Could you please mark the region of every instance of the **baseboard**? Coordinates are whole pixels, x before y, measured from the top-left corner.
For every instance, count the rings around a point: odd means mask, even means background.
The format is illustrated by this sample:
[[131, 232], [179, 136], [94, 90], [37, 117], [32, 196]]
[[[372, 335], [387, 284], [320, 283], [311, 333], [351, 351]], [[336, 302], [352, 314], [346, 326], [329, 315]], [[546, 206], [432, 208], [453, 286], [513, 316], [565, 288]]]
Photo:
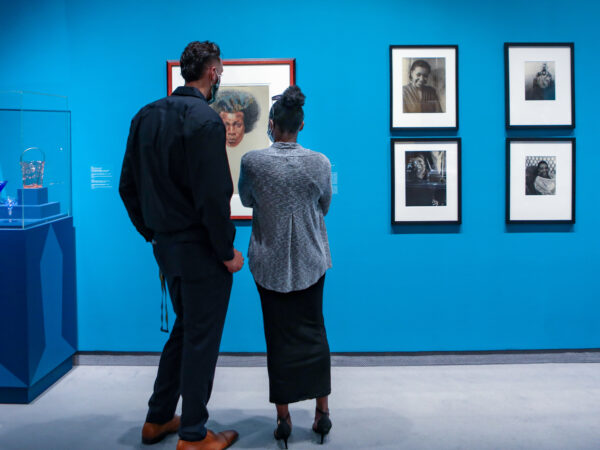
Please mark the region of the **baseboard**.
[[[566, 363], [600, 363], [600, 349], [570, 349], [524, 350], [477, 351], [441, 352], [362, 352], [358, 353], [348, 352], [332, 353], [331, 358], [333, 367], [414, 366], [447, 365], [527, 364]], [[86, 351], [75, 354], [73, 363], [77, 365], [150, 366], [157, 366], [160, 358], [160, 352], [92, 352]], [[237, 353], [225, 352], [220, 354], [217, 365], [221, 367], [266, 367], [266, 353]]]

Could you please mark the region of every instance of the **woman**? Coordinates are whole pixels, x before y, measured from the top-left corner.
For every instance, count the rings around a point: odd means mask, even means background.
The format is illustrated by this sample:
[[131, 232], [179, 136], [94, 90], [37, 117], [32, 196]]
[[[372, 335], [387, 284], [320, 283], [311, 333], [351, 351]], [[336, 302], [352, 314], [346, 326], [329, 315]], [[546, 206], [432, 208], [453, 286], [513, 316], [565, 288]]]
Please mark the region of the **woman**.
[[555, 178], [551, 176], [547, 162], [542, 160], [538, 163], [537, 170], [537, 175], [534, 182], [534, 186], [537, 192], [542, 195], [555, 195], [556, 187], [556, 182]]
[[425, 60], [417, 60], [412, 63], [409, 73], [409, 83], [403, 87], [403, 113], [438, 113], [443, 112], [440, 103], [436, 90], [433, 87], [427, 86], [428, 79], [431, 73], [431, 66]]
[[321, 443], [331, 427], [328, 405], [328, 396], [331, 390], [330, 371], [331, 363], [322, 310], [322, 301], [325, 271], [332, 266], [324, 218], [328, 210], [332, 195], [330, 162], [324, 155], [305, 149], [297, 143], [298, 132], [303, 129], [303, 108], [305, 97], [297, 86], [290, 86], [273, 105], [269, 117], [269, 132], [273, 145], [266, 149], [249, 152], [242, 158], [238, 193], [244, 206], [253, 208], [252, 232], [249, 249], [249, 266], [255, 280], [261, 300], [267, 349], [267, 360], [271, 403], [276, 403], [277, 427], [274, 434], [276, 440], [283, 439], [286, 448], [292, 425], [288, 404], [316, 397], [316, 409], [313, 430], [321, 436]]

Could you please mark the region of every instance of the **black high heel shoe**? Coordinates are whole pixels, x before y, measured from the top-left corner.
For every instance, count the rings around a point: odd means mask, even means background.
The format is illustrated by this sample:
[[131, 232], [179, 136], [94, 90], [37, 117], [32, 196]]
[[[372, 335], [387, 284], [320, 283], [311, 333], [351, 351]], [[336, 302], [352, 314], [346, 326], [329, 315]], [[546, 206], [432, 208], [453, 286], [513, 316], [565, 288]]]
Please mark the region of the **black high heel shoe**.
[[274, 431], [274, 438], [279, 441], [280, 440], [284, 440], [285, 449], [288, 449], [287, 441], [291, 433], [291, 425], [287, 422], [290, 417], [289, 412], [285, 418], [277, 417], [277, 427]]
[[316, 410], [318, 412], [322, 415], [317, 422], [312, 428], [314, 432], [321, 435], [321, 444], [323, 444], [325, 436], [328, 434], [332, 427], [331, 421], [329, 417], [329, 411], [325, 412], [317, 407]]

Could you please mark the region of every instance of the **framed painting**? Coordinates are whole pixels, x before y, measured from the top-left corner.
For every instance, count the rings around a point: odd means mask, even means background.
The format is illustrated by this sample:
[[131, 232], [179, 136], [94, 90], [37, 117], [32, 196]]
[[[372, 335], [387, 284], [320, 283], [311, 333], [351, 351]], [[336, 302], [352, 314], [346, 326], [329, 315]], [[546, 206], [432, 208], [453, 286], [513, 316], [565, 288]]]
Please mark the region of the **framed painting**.
[[[246, 152], [267, 147], [271, 144], [267, 136], [268, 116], [273, 97], [282, 93], [289, 86], [295, 84], [295, 59], [247, 59], [243, 60], [223, 60], [224, 69], [221, 79], [221, 83], [215, 101], [211, 106], [220, 116], [226, 128], [226, 149], [235, 190], [231, 202], [232, 219], [252, 219], [252, 210], [243, 206], [238, 193], [238, 184], [241, 158]], [[167, 94], [170, 95], [177, 87], [185, 85], [181, 74], [179, 61], [167, 61]]]
[[407, 46], [391, 45], [390, 50], [390, 127], [392, 131], [397, 131], [409, 129], [433, 129], [458, 130], [458, 46], [454, 45], [446, 46]]
[[504, 43], [505, 59], [505, 81], [506, 125], [507, 129], [530, 128], [575, 128], [574, 83], [574, 43]]
[[448, 139], [444, 138], [392, 138], [391, 143], [392, 191], [392, 224], [461, 224], [461, 138]]
[[508, 138], [506, 142], [506, 223], [575, 223], [575, 138]]

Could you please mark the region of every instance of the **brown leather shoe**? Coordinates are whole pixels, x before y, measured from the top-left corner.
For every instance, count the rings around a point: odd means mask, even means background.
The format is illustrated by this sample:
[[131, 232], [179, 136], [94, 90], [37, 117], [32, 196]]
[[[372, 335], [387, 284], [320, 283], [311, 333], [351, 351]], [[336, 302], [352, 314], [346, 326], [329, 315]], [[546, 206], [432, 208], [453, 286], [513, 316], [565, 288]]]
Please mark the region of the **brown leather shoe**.
[[169, 434], [176, 433], [180, 426], [180, 415], [174, 415], [174, 418], [164, 424], [160, 424], [145, 422], [142, 431], [142, 443], [149, 445], [157, 443], [164, 439]]
[[228, 430], [216, 433], [208, 429], [205, 439], [198, 441], [185, 441], [180, 439], [175, 450], [220, 450], [225, 449], [232, 445], [238, 438], [238, 433], [234, 430]]

